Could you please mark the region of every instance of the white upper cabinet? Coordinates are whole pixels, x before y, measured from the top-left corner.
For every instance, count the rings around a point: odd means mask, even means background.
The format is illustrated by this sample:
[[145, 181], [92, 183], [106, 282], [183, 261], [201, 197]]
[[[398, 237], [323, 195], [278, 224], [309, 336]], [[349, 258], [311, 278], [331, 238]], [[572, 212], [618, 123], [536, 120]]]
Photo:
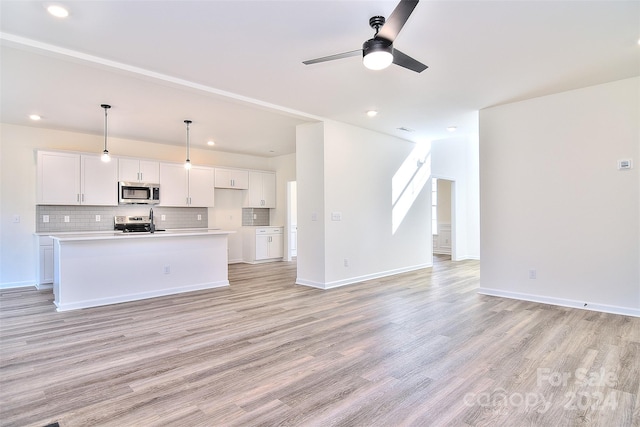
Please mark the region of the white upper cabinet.
[[183, 164], [169, 163], [160, 163], [160, 206], [214, 207], [214, 169], [209, 167], [199, 166], [192, 166], [191, 170], [186, 170]]
[[69, 153], [47, 152], [39, 151], [37, 154], [37, 204], [70, 205], [80, 204], [80, 156], [77, 154]]
[[83, 155], [72, 153], [39, 151], [37, 169], [37, 203], [47, 205], [106, 205], [113, 206], [117, 205], [117, 162], [112, 161], [107, 163], [101, 161], [100, 156], [95, 155]]
[[117, 161], [111, 161], [106, 163], [101, 160], [100, 156], [95, 156], [81, 155], [81, 204], [88, 205], [103, 205], [116, 206], [118, 202], [117, 177]]
[[209, 167], [197, 166], [193, 166], [189, 171], [189, 206], [198, 207], [214, 207], [214, 169]]
[[241, 189], [249, 189], [249, 174], [247, 170], [239, 170], [231, 169], [215, 168], [215, 187], [218, 188]]
[[145, 183], [159, 183], [159, 162], [139, 159], [118, 158], [118, 180], [121, 181]]
[[276, 175], [272, 172], [249, 171], [249, 188], [245, 196], [244, 207], [263, 208], [276, 208]]
[[160, 163], [159, 170], [160, 168], [160, 206], [188, 206], [188, 173], [182, 164], [164, 163]]

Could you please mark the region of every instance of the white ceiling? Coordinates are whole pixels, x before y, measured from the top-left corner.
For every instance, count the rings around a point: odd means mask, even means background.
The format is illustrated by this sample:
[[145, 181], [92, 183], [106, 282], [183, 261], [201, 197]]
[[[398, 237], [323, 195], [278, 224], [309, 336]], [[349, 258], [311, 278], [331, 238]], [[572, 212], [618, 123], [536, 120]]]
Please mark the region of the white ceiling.
[[[372, 15], [389, 15], [398, 1], [293, 0], [285, 1], [59, 1], [69, 9], [70, 17], [60, 20], [49, 15], [44, 7], [52, 2], [1, 0], [1, 120], [7, 123], [103, 134], [104, 113], [99, 104], [109, 103], [109, 136], [183, 145], [186, 140], [183, 119], [191, 119], [191, 144], [204, 147], [207, 139], [215, 139], [217, 150], [273, 156], [295, 152], [295, 125], [330, 118], [414, 141], [452, 137], [445, 127], [458, 126], [456, 135], [477, 134], [477, 110], [490, 106], [640, 75], [640, 1], [421, 1], [393, 45], [431, 68], [419, 74], [394, 65], [383, 71], [366, 70], [358, 57], [306, 66], [301, 61], [360, 48], [363, 42], [374, 34], [367, 21]], [[29, 121], [28, 114], [38, 113], [44, 118], [38, 123]], [[371, 108], [380, 112], [373, 120], [364, 115]]]

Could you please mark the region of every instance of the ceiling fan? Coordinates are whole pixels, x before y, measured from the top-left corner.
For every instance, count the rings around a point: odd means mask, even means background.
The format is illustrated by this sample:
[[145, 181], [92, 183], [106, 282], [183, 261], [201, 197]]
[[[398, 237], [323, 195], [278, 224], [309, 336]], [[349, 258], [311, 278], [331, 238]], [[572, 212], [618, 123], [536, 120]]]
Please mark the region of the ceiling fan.
[[365, 67], [375, 70], [379, 70], [387, 67], [392, 63], [419, 73], [425, 70], [427, 66], [398, 50], [393, 47], [393, 42], [406, 22], [416, 6], [419, 0], [401, 0], [387, 20], [382, 16], [375, 16], [370, 18], [369, 24], [376, 32], [374, 37], [364, 42], [362, 49], [342, 53], [305, 61], [302, 63], [308, 65], [340, 59], [355, 56], [362, 54]]

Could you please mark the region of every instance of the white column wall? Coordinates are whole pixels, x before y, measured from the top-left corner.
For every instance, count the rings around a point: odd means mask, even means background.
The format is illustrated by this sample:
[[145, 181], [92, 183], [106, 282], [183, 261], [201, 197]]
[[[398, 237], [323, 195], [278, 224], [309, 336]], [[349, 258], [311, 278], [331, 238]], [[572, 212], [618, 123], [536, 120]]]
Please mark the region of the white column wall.
[[[307, 284], [302, 280], [311, 268], [319, 278], [324, 271], [323, 281], [312, 285], [324, 288], [334, 287], [432, 265], [432, 238], [430, 232], [430, 187], [417, 189], [418, 195], [397, 230], [392, 230], [392, 179], [405, 160], [415, 167], [415, 144], [408, 141], [337, 122], [329, 121], [323, 124], [299, 126], [297, 138], [298, 218], [299, 243], [298, 250], [298, 283]], [[325, 232], [316, 231], [311, 237], [305, 227], [319, 228], [322, 223]], [[308, 219], [312, 210], [318, 213], [318, 220], [315, 225]], [[324, 256], [320, 256], [316, 247], [324, 243]], [[311, 136], [304, 133], [310, 126], [317, 131]], [[332, 214], [340, 215], [341, 220], [332, 220]], [[324, 161], [323, 168], [318, 170], [320, 159]], [[310, 237], [323, 240], [307, 241]], [[325, 201], [321, 207], [319, 200]], [[312, 144], [316, 150], [309, 149]]]
[[[481, 233], [481, 292], [497, 295], [640, 316], [640, 77], [632, 78], [486, 109], [480, 112]], [[633, 159], [633, 170], [618, 171], [618, 159]], [[530, 270], [536, 270], [536, 279], [529, 278]]]
[[296, 283], [323, 288], [325, 281], [325, 218], [324, 175], [325, 171], [324, 158], [324, 123], [315, 123], [296, 126], [296, 170], [298, 213], [298, 241], [297, 274]]
[[454, 137], [443, 140], [437, 140], [432, 143], [432, 173], [434, 177], [455, 181], [453, 188], [454, 195], [452, 217], [454, 229], [452, 239], [454, 239], [452, 256], [452, 260], [479, 259], [480, 255], [480, 241], [479, 202], [478, 141], [477, 137]]

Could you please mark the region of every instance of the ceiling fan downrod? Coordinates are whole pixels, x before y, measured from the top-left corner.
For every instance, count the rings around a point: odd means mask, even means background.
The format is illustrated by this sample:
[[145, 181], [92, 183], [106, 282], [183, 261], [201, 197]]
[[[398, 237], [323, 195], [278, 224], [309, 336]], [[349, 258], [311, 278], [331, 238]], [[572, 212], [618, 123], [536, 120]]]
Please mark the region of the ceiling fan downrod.
[[384, 25], [386, 21], [384, 17], [382, 16], [374, 16], [369, 19], [369, 25], [375, 30], [375, 34], [374, 37], [378, 34], [380, 28]]

